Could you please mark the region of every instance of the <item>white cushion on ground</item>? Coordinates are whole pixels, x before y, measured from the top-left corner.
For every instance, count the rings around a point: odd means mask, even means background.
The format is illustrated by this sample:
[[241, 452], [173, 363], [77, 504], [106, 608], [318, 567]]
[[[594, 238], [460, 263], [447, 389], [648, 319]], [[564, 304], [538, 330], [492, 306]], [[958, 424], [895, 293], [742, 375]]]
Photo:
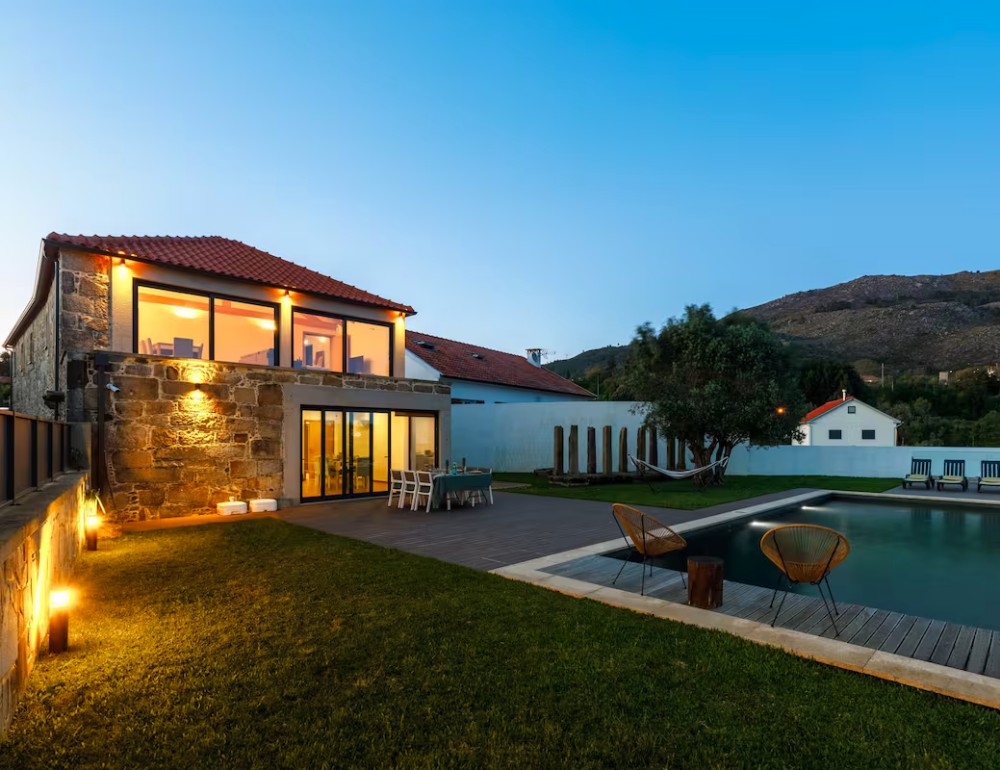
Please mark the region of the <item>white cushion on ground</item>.
[[249, 506], [251, 512], [262, 512], [277, 511], [277, 501], [274, 499], [255, 499], [250, 501]]
[[223, 515], [243, 514], [247, 512], [247, 503], [240, 501], [229, 501], [227, 502], [222, 502], [217, 504], [217, 513]]

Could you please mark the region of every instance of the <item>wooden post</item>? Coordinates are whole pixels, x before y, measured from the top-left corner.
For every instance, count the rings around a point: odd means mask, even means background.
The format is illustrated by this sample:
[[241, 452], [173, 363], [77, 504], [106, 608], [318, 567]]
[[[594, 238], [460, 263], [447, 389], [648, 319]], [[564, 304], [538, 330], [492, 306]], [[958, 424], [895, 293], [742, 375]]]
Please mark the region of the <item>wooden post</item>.
[[688, 558], [688, 604], [703, 609], [715, 609], [722, 606], [723, 597], [724, 564], [722, 559], [716, 557], [700, 556], [694, 556]]
[[604, 426], [602, 432], [602, 466], [604, 475], [609, 476], [613, 475], [612, 438], [612, 426]]
[[644, 461], [646, 460], [646, 427], [640, 427], [637, 429], [636, 444], [636, 452], [635, 456], [637, 460]]
[[668, 437], [666, 440], [666, 454], [667, 452], [666, 460], [667, 464], [666, 466], [668, 470], [676, 470], [676, 442], [674, 438]]
[[574, 476], [579, 475], [579, 434], [577, 425], [571, 425], [569, 434], [567, 475]]
[[596, 475], [597, 471], [596, 442], [596, 429], [593, 427], [587, 427], [587, 446], [586, 473]]
[[553, 472], [553, 476], [560, 476], [564, 475], [564, 430], [562, 426], [554, 426], [554, 449]]
[[619, 456], [618, 469], [620, 473], [629, 473], [628, 460], [628, 432], [627, 427], [621, 427], [619, 437]]
[[658, 440], [656, 428], [651, 426], [648, 430], [649, 441], [648, 462], [654, 466], [659, 466], [658, 447]]

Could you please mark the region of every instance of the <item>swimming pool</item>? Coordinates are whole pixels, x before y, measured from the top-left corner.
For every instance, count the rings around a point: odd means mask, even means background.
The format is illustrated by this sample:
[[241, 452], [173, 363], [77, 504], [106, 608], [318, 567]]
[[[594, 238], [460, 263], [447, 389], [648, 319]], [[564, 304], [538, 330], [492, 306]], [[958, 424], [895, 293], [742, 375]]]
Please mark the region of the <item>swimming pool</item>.
[[[773, 588], [778, 578], [778, 570], [762, 553], [758, 544], [765, 531], [775, 526], [793, 523], [817, 524], [839, 531], [850, 541], [851, 552], [847, 559], [831, 573], [830, 580], [837, 602], [855, 604], [1000, 631], [1000, 511], [930, 503], [875, 501], [833, 497], [828, 500], [687, 534], [688, 549], [653, 561], [659, 566], [682, 570], [689, 555], [714, 555], [724, 559], [727, 580]], [[791, 591], [819, 597], [815, 586], [793, 586]], [[608, 556], [626, 557], [625, 550]]]

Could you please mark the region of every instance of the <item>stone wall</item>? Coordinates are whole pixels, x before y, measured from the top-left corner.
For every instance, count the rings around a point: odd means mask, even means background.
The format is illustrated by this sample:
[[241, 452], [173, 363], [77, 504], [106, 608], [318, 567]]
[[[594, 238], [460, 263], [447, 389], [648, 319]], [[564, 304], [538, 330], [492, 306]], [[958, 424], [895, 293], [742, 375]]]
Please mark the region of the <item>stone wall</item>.
[[47, 391], [55, 390], [55, 366], [56, 356], [55, 333], [55, 292], [50, 292], [45, 305], [15, 345], [11, 371], [12, 381], [12, 409], [22, 414], [52, 419], [56, 413], [44, 403], [43, 397]]
[[[61, 405], [56, 412], [44, 403], [43, 397], [47, 391], [66, 391], [66, 360], [60, 360], [57, 371], [56, 360], [61, 354], [104, 349], [109, 346], [109, 280], [110, 258], [89, 253], [61, 250], [56, 275], [45, 306], [15, 345], [15, 358], [12, 370], [12, 403], [14, 411], [33, 416], [62, 419], [70, 411], [70, 419], [74, 419], [70, 405]], [[56, 338], [56, 312], [57, 296], [59, 307], [58, 342]]]
[[0, 565], [2, 572], [0, 583], [0, 735], [8, 727], [48, 629], [48, 600], [50, 588], [68, 580], [83, 541], [83, 521], [84, 475], [69, 474], [20, 499], [18, 505], [0, 508]]
[[[448, 395], [451, 389], [445, 384], [384, 377], [362, 376], [114, 353], [108, 353], [107, 381], [120, 389], [116, 394], [106, 390], [106, 453], [116, 515], [122, 521], [216, 512], [215, 505], [232, 497], [244, 500], [261, 497], [281, 499], [285, 473], [299, 473], [298, 468], [286, 467], [284, 441], [285, 387], [296, 385], [310, 385], [351, 390], [373, 390]], [[70, 394], [82, 403], [86, 418], [96, 423], [98, 404], [97, 372], [93, 355], [87, 357], [86, 381], [80, 395]]]

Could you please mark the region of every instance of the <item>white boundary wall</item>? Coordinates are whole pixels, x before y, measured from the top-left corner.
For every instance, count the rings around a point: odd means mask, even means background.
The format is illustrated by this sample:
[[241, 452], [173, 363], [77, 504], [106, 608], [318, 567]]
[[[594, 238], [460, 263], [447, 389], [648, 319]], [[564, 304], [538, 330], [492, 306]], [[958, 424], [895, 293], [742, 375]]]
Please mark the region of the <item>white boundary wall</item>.
[[[452, 459], [460, 461], [464, 456], [469, 464], [487, 466], [502, 472], [523, 472], [553, 465], [553, 427], [563, 425], [567, 442], [571, 424], [579, 426], [581, 472], [586, 469], [586, 427], [596, 427], [598, 468], [603, 467], [601, 429], [605, 424], [613, 427], [613, 469], [618, 467], [618, 435], [621, 427], [628, 427], [629, 451], [634, 454], [640, 418], [630, 412], [631, 402], [556, 402], [470, 405], [452, 405]], [[729, 473], [741, 475], [814, 475], [900, 478], [909, 471], [912, 458], [931, 459], [934, 475], [942, 474], [944, 459], [966, 460], [966, 475], [973, 477], [980, 475], [980, 460], [1000, 460], [1000, 448], [870, 447], [783, 446], [766, 449], [752, 449], [742, 446], [735, 449], [729, 467]], [[661, 465], [666, 459], [666, 444], [661, 439], [659, 450]]]

